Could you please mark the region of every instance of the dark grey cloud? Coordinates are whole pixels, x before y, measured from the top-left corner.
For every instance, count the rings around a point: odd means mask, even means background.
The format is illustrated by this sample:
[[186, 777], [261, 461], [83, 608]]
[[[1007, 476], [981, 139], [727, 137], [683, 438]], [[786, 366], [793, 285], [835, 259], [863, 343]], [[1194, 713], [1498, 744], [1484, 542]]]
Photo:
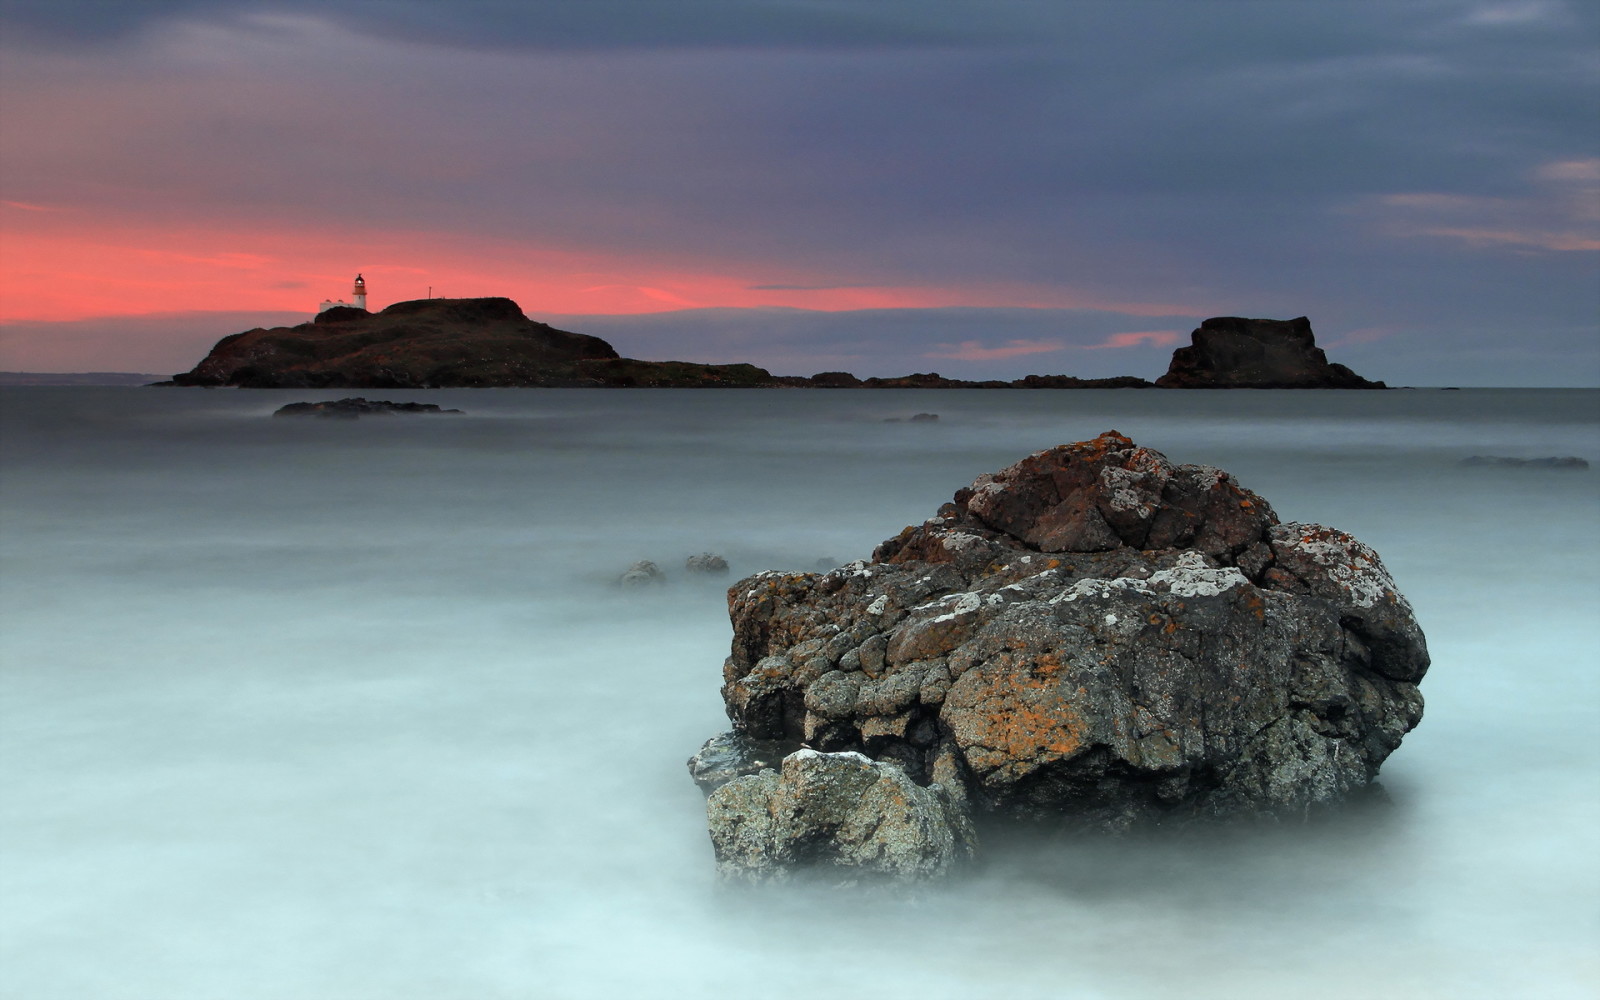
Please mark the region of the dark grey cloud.
[[1015, 33], [978, 6], [947, 0], [856, 2], [833, 0], [452, 0], [85, 0], [4, 0], [0, 7], [6, 27], [62, 43], [97, 42], [125, 37], [178, 19], [231, 19], [263, 12], [290, 12], [326, 18], [353, 30], [418, 43], [479, 48], [567, 50], [756, 47], [861, 48], [967, 44], [1010, 37]]

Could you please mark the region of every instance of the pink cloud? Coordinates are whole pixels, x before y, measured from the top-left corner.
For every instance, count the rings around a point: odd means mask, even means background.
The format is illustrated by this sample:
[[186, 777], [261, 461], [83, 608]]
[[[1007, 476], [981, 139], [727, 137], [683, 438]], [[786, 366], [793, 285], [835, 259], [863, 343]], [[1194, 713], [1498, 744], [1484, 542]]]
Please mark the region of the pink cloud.
[[972, 361], [998, 360], [1027, 355], [1053, 352], [1064, 349], [1067, 345], [1058, 341], [1032, 340], [1019, 339], [1008, 341], [1005, 345], [997, 347], [985, 347], [977, 340], [964, 341], [958, 345], [940, 344], [942, 350], [926, 353], [924, 357]]
[[1391, 193], [1377, 199], [1384, 225], [1392, 234], [1408, 237], [1424, 236], [1453, 240], [1474, 248], [1505, 247], [1521, 252], [1534, 251], [1576, 252], [1600, 250], [1600, 185], [1600, 158], [1552, 161], [1531, 172], [1529, 191], [1521, 197], [1482, 197], [1430, 192]]
[[1382, 326], [1372, 326], [1353, 330], [1326, 342], [1325, 347], [1339, 347], [1377, 342], [1395, 335], [1399, 332], [1398, 328]]
[[1086, 349], [1129, 348], [1146, 344], [1153, 346], [1168, 346], [1179, 341], [1181, 334], [1176, 331], [1140, 331], [1114, 334], [1098, 344], [1086, 345]]
[[1576, 233], [1535, 230], [1494, 229], [1458, 227], [1432, 227], [1420, 229], [1419, 234], [1457, 239], [1472, 246], [1507, 245], [1557, 251], [1589, 251], [1600, 250], [1600, 240]]

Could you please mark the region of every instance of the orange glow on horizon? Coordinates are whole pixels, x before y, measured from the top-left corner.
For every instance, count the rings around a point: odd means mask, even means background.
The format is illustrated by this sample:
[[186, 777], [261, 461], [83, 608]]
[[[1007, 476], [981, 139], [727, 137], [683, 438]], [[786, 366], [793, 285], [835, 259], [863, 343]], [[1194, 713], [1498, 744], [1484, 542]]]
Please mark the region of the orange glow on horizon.
[[1019, 285], [939, 285], [830, 286], [810, 275], [783, 274], [790, 284], [772, 285], [770, 270], [758, 276], [711, 268], [688, 270], [682, 264], [427, 233], [397, 231], [349, 239], [311, 238], [304, 232], [250, 230], [241, 232], [125, 226], [85, 227], [34, 224], [56, 214], [13, 206], [0, 247], [0, 321], [56, 321], [194, 311], [297, 311], [312, 315], [322, 300], [342, 297], [357, 270], [367, 276], [374, 312], [394, 302], [428, 297], [508, 296], [530, 315], [637, 314], [697, 308], [783, 307], [823, 311], [948, 307], [1095, 308], [1147, 315], [1190, 313], [1194, 309], [1176, 304], [1096, 301], [1065, 289]]

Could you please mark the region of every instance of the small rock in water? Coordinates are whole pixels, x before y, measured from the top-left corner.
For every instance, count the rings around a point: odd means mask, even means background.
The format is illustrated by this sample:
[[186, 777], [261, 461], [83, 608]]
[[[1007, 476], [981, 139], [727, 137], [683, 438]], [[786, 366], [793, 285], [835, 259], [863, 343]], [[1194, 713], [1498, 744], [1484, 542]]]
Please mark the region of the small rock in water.
[[273, 417], [298, 416], [312, 416], [327, 419], [358, 419], [361, 415], [420, 414], [463, 414], [461, 409], [441, 409], [439, 405], [410, 402], [399, 403], [383, 400], [368, 400], [357, 396], [331, 401], [303, 402], [287, 404], [274, 412]]
[[1527, 459], [1499, 456], [1474, 455], [1461, 460], [1458, 464], [1465, 466], [1532, 467], [1547, 468], [1582, 469], [1589, 468], [1589, 461], [1575, 456], [1552, 456]]
[[724, 558], [714, 553], [707, 552], [688, 557], [685, 562], [685, 568], [687, 572], [705, 575], [719, 575], [726, 574], [729, 570], [728, 564]]
[[939, 420], [939, 415], [932, 413], [917, 413], [910, 418], [910, 422], [931, 422]]
[[623, 587], [634, 588], [663, 584], [666, 579], [665, 575], [653, 561], [643, 560], [633, 564], [621, 576], [618, 581]]

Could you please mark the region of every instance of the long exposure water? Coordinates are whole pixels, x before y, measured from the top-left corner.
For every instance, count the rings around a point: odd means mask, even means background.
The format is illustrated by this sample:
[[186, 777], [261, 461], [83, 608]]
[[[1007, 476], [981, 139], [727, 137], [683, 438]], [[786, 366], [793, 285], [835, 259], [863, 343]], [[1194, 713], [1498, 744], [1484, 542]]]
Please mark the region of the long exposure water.
[[[351, 393], [154, 389], [0, 390], [0, 996], [22, 1000], [701, 997], [1132, 998], [1578, 998], [1600, 993], [1600, 470], [1460, 465], [1462, 457], [1578, 455], [1600, 465], [1600, 392], [1495, 390], [1373, 392], [456, 390], [365, 394], [461, 407], [465, 416], [271, 420], [282, 403]], [[701, 800], [683, 760], [726, 724], [717, 690], [730, 636], [723, 589], [745, 573], [865, 557], [877, 542], [928, 516], [961, 485], [1036, 450], [1114, 428], [1178, 461], [1225, 467], [1289, 519], [1334, 524], [1374, 546], [1414, 605], [1433, 652], [1425, 719], [1383, 769], [1392, 805], [1312, 824], [1118, 840], [1009, 844], [971, 875], [912, 899], [794, 890], [739, 892], [716, 886]], [[610, 583], [639, 558], [663, 565], [671, 584], [646, 594]], [[683, 558], [704, 550], [726, 555], [735, 575], [710, 582], [685, 575]]]

